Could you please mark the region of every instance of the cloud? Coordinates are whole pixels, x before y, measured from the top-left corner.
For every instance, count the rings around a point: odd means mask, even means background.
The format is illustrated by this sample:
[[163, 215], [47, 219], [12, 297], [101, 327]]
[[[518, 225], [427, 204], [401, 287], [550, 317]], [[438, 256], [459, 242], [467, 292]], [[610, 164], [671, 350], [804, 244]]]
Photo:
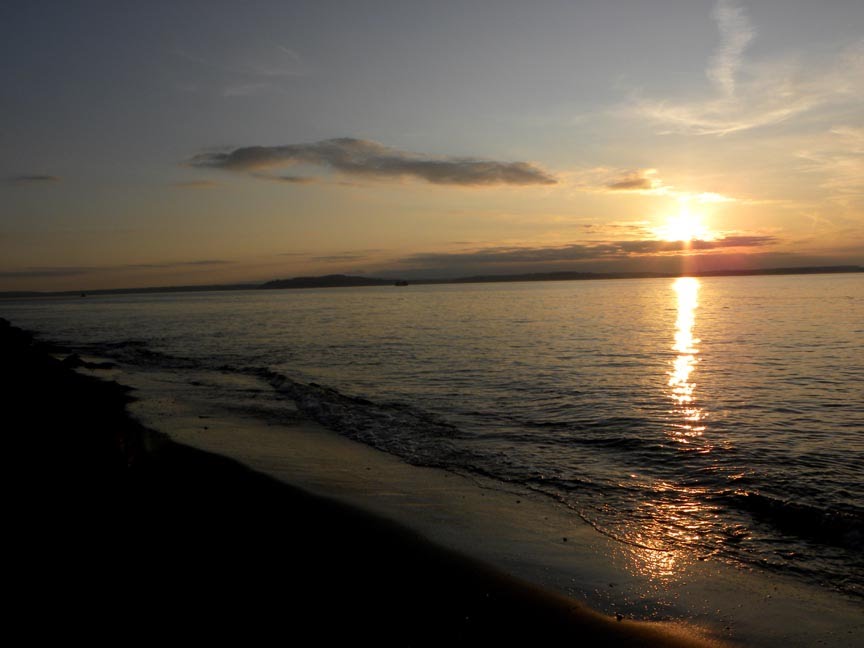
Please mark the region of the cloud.
[[665, 183], [659, 176], [659, 170], [652, 168], [626, 170], [603, 167], [595, 167], [565, 174], [567, 183], [584, 192], [636, 194], [661, 197], [674, 198], [681, 202], [694, 202], [700, 204], [724, 203], [763, 204], [770, 201], [761, 201], [743, 197], [734, 197], [714, 192], [679, 189], [674, 185]]
[[7, 178], [7, 182], [14, 185], [24, 185], [50, 183], [56, 183], [61, 181], [60, 177], [52, 175], [33, 174], [31, 175], [18, 175]]
[[740, 235], [711, 241], [695, 240], [684, 246], [680, 241], [642, 240], [614, 241], [549, 247], [493, 247], [467, 252], [445, 253], [421, 253], [400, 259], [400, 263], [421, 264], [432, 267], [460, 265], [535, 264], [540, 263], [619, 259], [643, 255], [682, 254], [682, 252], [705, 251], [735, 248], [764, 247], [779, 242], [774, 236]]
[[673, 189], [672, 185], [666, 185], [659, 176], [659, 170], [652, 168], [645, 168], [629, 169], [601, 167], [586, 168], [564, 173], [563, 178], [567, 183], [581, 191], [606, 193], [607, 192], [632, 192], [651, 195], [670, 195]]
[[718, 0], [713, 12], [713, 18], [717, 23], [721, 38], [721, 43], [714, 56], [711, 65], [707, 71], [708, 77], [728, 96], [734, 95], [735, 91], [736, 76], [742, 64], [743, 54], [747, 47], [755, 36], [755, 32], [743, 8], [737, 6], [730, 0]]
[[658, 172], [654, 169], [642, 169], [629, 172], [622, 177], [607, 183], [604, 187], [610, 191], [652, 191], [658, 189], [663, 185], [659, 178], [654, 177]]
[[688, 251], [698, 250], [702, 251], [709, 250], [748, 247], [762, 247], [778, 243], [777, 237], [762, 235], [738, 235], [712, 240], [703, 240], [697, 239], [687, 242], [685, 247], [680, 241], [660, 241], [656, 240], [636, 241], [625, 241], [616, 243], [625, 253], [646, 254], [652, 254], [682, 251], [682, 246]]
[[196, 260], [192, 261], [168, 262], [159, 263], [141, 264], [128, 264], [111, 268], [132, 269], [156, 269], [177, 268], [195, 266], [227, 265], [233, 263], [232, 261], [222, 260]]
[[329, 262], [333, 262], [356, 261], [368, 258], [368, 255], [362, 254], [346, 253], [344, 254], [337, 254], [333, 255], [312, 257], [312, 261]]
[[651, 231], [650, 227], [650, 221], [645, 220], [635, 221], [610, 222], [600, 223], [595, 222], [578, 225], [586, 234], [598, 236], [611, 237], [627, 236], [630, 237], [639, 237], [650, 236]]
[[556, 185], [556, 179], [540, 169], [526, 162], [503, 162], [472, 158], [442, 157], [411, 153], [386, 146], [376, 142], [351, 138], [338, 138], [307, 144], [295, 144], [275, 146], [256, 146], [244, 147], [225, 152], [207, 152], [196, 155], [188, 162], [192, 167], [215, 168], [238, 172], [247, 172], [296, 164], [307, 164], [329, 168], [350, 176], [375, 179], [397, 179], [405, 177], [424, 180], [433, 184], [468, 186], [513, 185]]
[[247, 44], [241, 47], [225, 48], [214, 50], [205, 48], [177, 51], [181, 58], [194, 65], [196, 82], [185, 84], [186, 91], [197, 91], [200, 85], [217, 88], [223, 97], [242, 97], [271, 92], [287, 92], [292, 79], [307, 76], [311, 69], [298, 52], [278, 43], [268, 42]]
[[206, 180], [199, 180], [195, 181], [185, 181], [172, 183], [172, 186], [178, 188], [201, 189], [213, 188], [221, 186], [218, 182]]
[[607, 188], [612, 191], [650, 190], [652, 187], [652, 183], [649, 178], [641, 177], [628, 179], [607, 185]]
[[318, 179], [310, 176], [290, 175], [274, 175], [263, 173], [255, 173], [253, 176], [260, 179], [291, 184], [309, 184], [316, 183]]
[[662, 126], [661, 134], [726, 135], [783, 123], [821, 108], [846, 106], [849, 110], [858, 111], [858, 98], [864, 89], [864, 44], [858, 43], [836, 54], [833, 61], [808, 67], [791, 59], [785, 60], [749, 62], [745, 56], [746, 49], [756, 36], [756, 32], [743, 9], [730, 0], [718, 0], [712, 15], [717, 24], [721, 40], [706, 69], [706, 74], [717, 92], [714, 97], [691, 101], [676, 101], [634, 97], [628, 110], [640, 118], [656, 122]]
[[813, 149], [798, 152], [797, 157], [804, 161], [806, 171], [822, 176], [819, 186], [828, 191], [830, 200], [845, 206], [861, 201], [864, 196], [864, 129], [850, 126], [839, 126], [831, 129], [830, 133]]
[[7, 279], [44, 278], [58, 278], [76, 276], [92, 272], [98, 268], [90, 267], [31, 267], [20, 270], [4, 271], [0, 271], [0, 278]]

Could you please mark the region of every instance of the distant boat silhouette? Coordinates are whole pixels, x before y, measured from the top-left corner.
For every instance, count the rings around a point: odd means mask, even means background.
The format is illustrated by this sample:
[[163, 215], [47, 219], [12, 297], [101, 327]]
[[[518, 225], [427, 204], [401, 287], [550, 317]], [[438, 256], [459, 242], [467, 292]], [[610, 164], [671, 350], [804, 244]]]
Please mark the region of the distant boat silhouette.
[[394, 286], [407, 286], [409, 285], [408, 281], [403, 280], [399, 280], [394, 283]]

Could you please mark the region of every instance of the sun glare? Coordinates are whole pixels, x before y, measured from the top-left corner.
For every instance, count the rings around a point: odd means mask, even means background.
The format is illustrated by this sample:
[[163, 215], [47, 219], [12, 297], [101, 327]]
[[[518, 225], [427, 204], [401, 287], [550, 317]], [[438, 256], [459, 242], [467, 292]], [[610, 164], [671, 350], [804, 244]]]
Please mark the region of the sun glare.
[[669, 217], [667, 223], [656, 230], [656, 234], [663, 240], [673, 242], [673, 241], [690, 242], [694, 240], [713, 240], [717, 236], [703, 225], [698, 215], [693, 213], [686, 202], [682, 202], [678, 215]]

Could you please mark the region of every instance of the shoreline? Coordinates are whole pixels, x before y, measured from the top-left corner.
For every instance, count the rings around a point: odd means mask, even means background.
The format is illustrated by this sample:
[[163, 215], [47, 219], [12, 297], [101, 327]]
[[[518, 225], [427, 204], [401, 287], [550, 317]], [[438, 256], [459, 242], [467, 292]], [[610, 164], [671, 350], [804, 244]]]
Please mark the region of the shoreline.
[[0, 321], [0, 348], [6, 361], [0, 382], [14, 448], [9, 462], [19, 490], [12, 507], [13, 549], [17, 558], [11, 584], [21, 593], [14, 608], [20, 621], [45, 617], [60, 623], [31, 628], [30, 636], [57, 633], [114, 634], [118, 625], [138, 635], [191, 634], [199, 638], [235, 636], [258, 639], [278, 631], [284, 634], [313, 633], [315, 643], [368, 637], [378, 645], [502, 645], [541, 640], [569, 640], [585, 645], [715, 646], [724, 644], [671, 624], [639, 622], [605, 616], [565, 596], [536, 587], [432, 542], [406, 527], [340, 502], [309, 493], [250, 469], [233, 459], [183, 445], [144, 427], [128, 415], [129, 392], [121, 385], [80, 374], [53, 357], [28, 334]]
[[683, 551], [680, 555], [648, 553], [603, 536], [553, 499], [496, 482], [439, 469], [415, 466], [302, 418], [289, 422], [226, 410], [206, 396], [215, 384], [248, 393], [256, 388], [256, 378], [209, 372], [158, 373], [137, 371], [123, 377], [147, 396], [132, 406], [134, 417], [186, 444], [233, 457], [245, 465], [310, 492], [342, 501], [400, 523], [437, 543], [541, 587], [558, 592], [612, 618], [671, 621], [709, 630], [742, 644], [775, 648], [804, 648], [824, 642], [839, 646], [854, 646], [864, 629], [861, 602], [780, 574], [745, 569], [714, 560], [701, 561]]

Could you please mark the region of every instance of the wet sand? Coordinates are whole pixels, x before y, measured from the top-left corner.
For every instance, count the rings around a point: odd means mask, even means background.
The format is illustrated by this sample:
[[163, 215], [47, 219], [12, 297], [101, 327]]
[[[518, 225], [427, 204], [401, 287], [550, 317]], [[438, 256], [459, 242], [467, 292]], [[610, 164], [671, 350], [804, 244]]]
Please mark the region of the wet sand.
[[0, 327], [0, 351], [4, 360], [0, 378], [4, 423], [9, 447], [4, 454], [6, 473], [11, 479], [8, 525], [10, 567], [7, 582], [16, 599], [9, 618], [26, 627], [31, 641], [46, 637], [129, 640], [283, 640], [296, 645], [328, 645], [364, 641], [379, 645], [516, 645], [552, 641], [584, 646], [690, 646], [721, 645], [668, 624], [638, 622], [601, 615], [565, 596], [535, 587], [431, 542], [404, 527], [345, 504], [305, 492], [250, 469], [233, 460], [184, 445], [145, 428], [128, 416], [129, 391], [120, 385], [76, 373], [34, 343], [28, 335], [3, 323]]

